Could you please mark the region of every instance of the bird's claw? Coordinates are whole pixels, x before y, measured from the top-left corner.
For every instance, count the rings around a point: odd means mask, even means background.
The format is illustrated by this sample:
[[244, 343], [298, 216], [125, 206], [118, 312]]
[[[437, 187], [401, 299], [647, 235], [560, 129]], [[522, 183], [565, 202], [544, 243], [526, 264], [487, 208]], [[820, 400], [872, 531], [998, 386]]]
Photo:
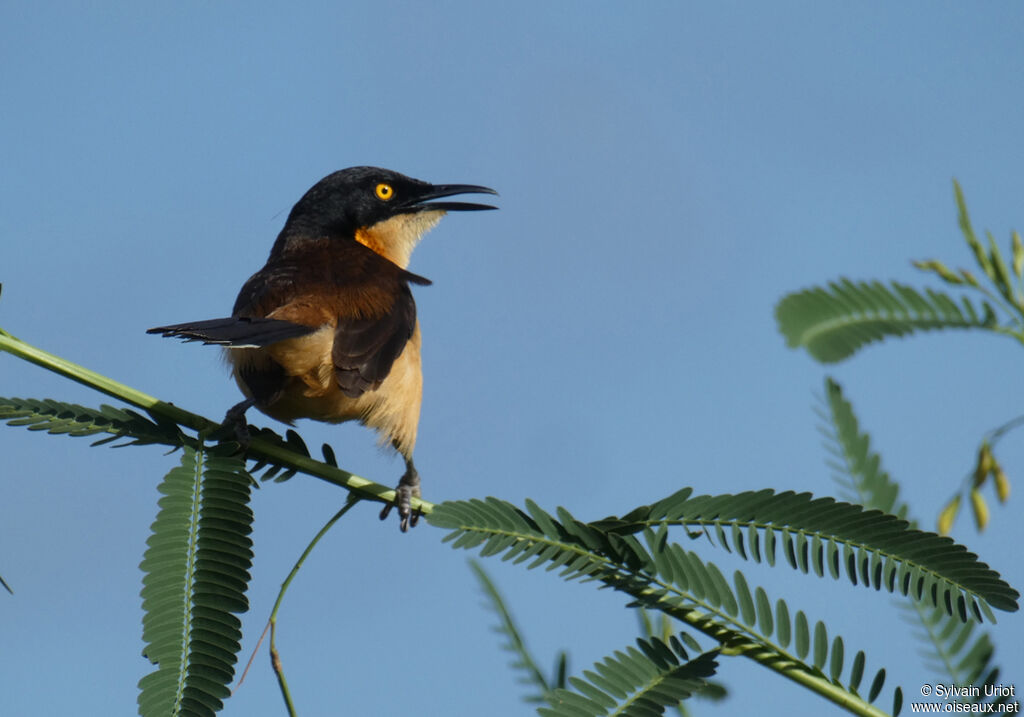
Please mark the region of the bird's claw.
[[419, 498], [421, 494], [420, 489], [420, 481], [418, 473], [411, 462], [407, 462], [407, 471], [403, 475], [397, 487], [394, 501], [385, 505], [380, 514], [380, 519], [385, 520], [393, 508], [397, 507], [400, 521], [399, 527], [402, 532], [407, 532], [410, 527], [415, 527], [422, 513], [419, 509], [413, 511], [411, 505], [412, 498]]
[[251, 434], [245, 416], [246, 411], [255, 404], [250, 398], [230, 408], [227, 412], [221, 426], [211, 434], [211, 438], [222, 440], [233, 440], [239, 444], [240, 452], [244, 454], [248, 450], [251, 440]]

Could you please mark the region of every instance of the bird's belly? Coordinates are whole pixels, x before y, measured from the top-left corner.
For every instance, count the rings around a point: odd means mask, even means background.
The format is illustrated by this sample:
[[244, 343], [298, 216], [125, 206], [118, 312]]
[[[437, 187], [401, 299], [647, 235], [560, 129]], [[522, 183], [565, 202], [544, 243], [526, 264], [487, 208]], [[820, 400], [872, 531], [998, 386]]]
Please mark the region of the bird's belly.
[[291, 424], [297, 418], [308, 418], [322, 422], [335, 423], [361, 419], [372, 405], [371, 395], [376, 392], [368, 392], [357, 398], [348, 397], [334, 386], [312, 394], [309, 384], [297, 377], [290, 377], [280, 397], [268, 406], [256, 406], [264, 413], [278, 420]]
[[[422, 395], [419, 327], [394, 363], [388, 375], [376, 389], [367, 391], [357, 397], [346, 396], [338, 387], [328, 352], [321, 362], [301, 366], [304, 370], [297, 375], [293, 373], [299, 362], [288, 363], [289, 373], [282, 389], [273, 401], [267, 404], [257, 401], [256, 407], [268, 416], [290, 424], [296, 419], [305, 418], [331, 423], [338, 423], [354, 420], [377, 430], [382, 444], [392, 444], [404, 455], [410, 458], [416, 439]], [[281, 355], [278, 344], [278, 352], [254, 349], [255, 355], [246, 357], [249, 363], [268, 360], [275, 353]], [[318, 332], [305, 340], [311, 343], [319, 339]], [[248, 394], [247, 386], [239, 379], [240, 387]], [[313, 352], [303, 352], [307, 357]]]

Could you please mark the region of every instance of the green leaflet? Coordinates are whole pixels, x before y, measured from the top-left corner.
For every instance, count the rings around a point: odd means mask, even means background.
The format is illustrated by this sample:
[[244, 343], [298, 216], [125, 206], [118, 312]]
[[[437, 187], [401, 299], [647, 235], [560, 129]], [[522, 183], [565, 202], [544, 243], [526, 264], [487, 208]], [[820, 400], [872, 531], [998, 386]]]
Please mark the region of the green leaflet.
[[246, 595], [252, 558], [250, 534], [253, 517], [249, 504], [251, 480], [241, 460], [222, 451], [185, 446], [180, 464], [167, 474], [158, 489], [162, 496], [141, 566], [144, 575], [142, 592], [144, 654], [157, 668], [139, 681], [138, 711], [142, 716], [212, 715], [219, 711], [228, 695], [241, 638], [241, 623], [235, 615], [248, 609]]
[[[880, 455], [870, 449], [870, 436], [861, 430], [851, 403], [845, 399], [841, 386], [831, 378], [825, 378], [824, 406], [820, 414], [825, 423], [822, 432], [826, 439], [826, 447], [835, 458], [829, 465], [834, 469], [837, 482], [851, 492], [856, 500], [868, 508], [878, 508], [904, 516], [909, 512], [908, 505], [898, 500], [899, 486], [882, 467]], [[952, 684], [980, 684], [996, 678], [1000, 668], [993, 663], [994, 647], [988, 631], [979, 631], [978, 621], [965, 615], [950, 616], [944, 605], [930, 607], [919, 602], [901, 605], [920, 628], [914, 632], [929, 650], [925, 655], [929, 669], [933, 674], [947, 673]], [[859, 684], [863, 661], [862, 653], [858, 653], [854, 666], [854, 688]], [[998, 703], [1010, 699], [1004, 697], [993, 700]]]
[[130, 439], [125, 444], [171, 443], [176, 446], [180, 441], [180, 432], [176, 425], [159, 425], [151, 420], [129, 409], [120, 409], [102, 404], [99, 410], [49, 399], [29, 399], [0, 397], [0, 420], [12, 426], [23, 426], [31, 430], [45, 430], [51, 434], [65, 434], [76, 437], [109, 434], [92, 445], [104, 444], [125, 437]]
[[879, 454], [871, 450], [869, 435], [859, 431], [859, 424], [850, 404], [843, 398], [841, 386], [830, 378], [826, 378], [824, 407], [817, 413], [823, 422], [822, 432], [826, 439], [825, 448], [834, 459], [828, 462], [828, 466], [833, 469], [833, 479], [845, 489], [849, 499], [870, 509], [876, 509], [905, 518], [909, 507], [898, 499], [899, 487], [882, 468]]
[[691, 489], [684, 489], [669, 497], [629, 512], [627, 520], [613, 516], [589, 525], [619, 535], [628, 534], [665, 524], [685, 526], [689, 530], [703, 530], [712, 525], [738, 525], [765, 531], [764, 551], [770, 565], [774, 565], [775, 544], [781, 543], [785, 554], [798, 566], [803, 558], [803, 539], [820, 537], [823, 563], [841, 561], [851, 582], [929, 600], [933, 605], [944, 604], [947, 611], [964, 619], [970, 611], [981, 621], [983, 614], [991, 619], [989, 605], [1005, 611], [1017, 611], [1019, 593], [1007, 584], [994, 570], [949, 538], [912, 528], [907, 521], [895, 516], [828, 498], [813, 498], [809, 493], [775, 492], [771, 490], [751, 491], [733, 495], [691, 497]]
[[494, 629], [506, 638], [501, 648], [515, 656], [512, 667], [519, 671], [520, 675], [518, 682], [531, 687], [536, 692], [523, 696], [526, 703], [541, 703], [553, 688], [564, 688], [566, 683], [567, 655], [563, 650], [556, 661], [558, 668], [551, 681], [546, 678], [526, 646], [525, 641], [506, 606], [503, 598], [485, 570], [476, 560], [471, 560], [470, 565], [487, 599], [487, 604], [499, 617], [499, 625]]
[[836, 282], [830, 282], [826, 288], [817, 287], [786, 295], [778, 304], [775, 313], [779, 329], [786, 339], [787, 345], [793, 348], [803, 347], [817, 360], [826, 363], [838, 362], [848, 357], [869, 343], [921, 331], [945, 329], [988, 329], [1003, 333], [1013, 333], [1013, 327], [999, 325], [992, 305], [984, 301], [978, 306], [965, 297], [958, 302], [943, 292], [927, 288], [923, 293], [905, 284], [855, 281], [843, 278]]
[[[960, 229], [977, 265], [989, 283], [987, 287], [968, 270], [953, 271], [936, 259], [913, 262], [917, 268], [935, 275], [948, 285], [979, 293], [984, 297], [978, 304], [965, 296], [956, 299], [945, 293], [928, 288], [922, 292], [897, 282], [853, 281], [845, 278], [829, 283], [826, 288], [816, 287], [787, 295], [776, 306], [776, 317], [779, 329], [790, 347], [804, 347], [816, 359], [825, 363], [842, 361], [870, 342], [920, 331], [959, 328], [987, 329], [1024, 341], [1024, 289], [1020, 283], [1024, 265], [1024, 245], [1015, 231], [1011, 237], [1011, 262], [1007, 262], [991, 233], [986, 232], [988, 247], [983, 246], [971, 224], [962, 190], [954, 180], [954, 190]], [[995, 306], [1008, 321], [1001, 324]]]
[[662, 715], [666, 707], [675, 705], [707, 686], [706, 678], [714, 674], [717, 667], [718, 650], [704, 653], [687, 662], [687, 654], [680, 641], [674, 637], [667, 643], [653, 636], [648, 640], [637, 638], [637, 648], [629, 647], [593, 665], [593, 669], [584, 672], [586, 679], [570, 678], [570, 682], [576, 690], [556, 689], [547, 698], [550, 706], [538, 708], [538, 714], [544, 717], [578, 717], [582, 715], [603, 715], [612, 714], [628, 716]]
[[[643, 529], [643, 543], [630, 533], [620, 534], [603, 529], [616, 523], [615, 518], [589, 524], [581, 523], [560, 507], [557, 520], [528, 501], [529, 514], [495, 498], [484, 501], [476, 500], [441, 503], [427, 518], [432, 525], [452, 530], [444, 539], [457, 548], [480, 548], [481, 554], [502, 555], [502, 559], [520, 563], [532, 559], [528, 569], [546, 565], [548, 570], [558, 569], [563, 580], [599, 581], [634, 598], [630, 606], [660, 611], [711, 637], [722, 645], [724, 654], [743, 654], [841, 704], [860, 703], [862, 713], [872, 710], [851, 689], [842, 687], [838, 677], [844, 668], [843, 640], [837, 636], [830, 644], [820, 621], [815, 630], [815, 665], [803, 661], [810, 647], [806, 616], [801, 612], [796, 613], [797, 656], [787, 652], [784, 644], [791, 640], [789, 609], [781, 599], [773, 604], [761, 587], [752, 594], [741, 574], [734, 575], [735, 591], [716, 567], [667, 540], [667, 529]], [[560, 692], [559, 712], [549, 714], [596, 715], [608, 714], [610, 695], [622, 701], [632, 689], [599, 670], [584, 673], [590, 683], [571, 678], [570, 683], [583, 694]], [[617, 652], [613, 659], [641, 685], [647, 675]], [[618, 711], [614, 714], [662, 714], [658, 709], [647, 704], [640, 712]], [[630, 519], [640, 519], [647, 511], [630, 512]], [[779, 615], [780, 631], [777, 640], [774, 615]], [[863, 670], [863, 657], [853, 669]], [[901, 697], [898, 691], [894, 696], [894, 705]]]

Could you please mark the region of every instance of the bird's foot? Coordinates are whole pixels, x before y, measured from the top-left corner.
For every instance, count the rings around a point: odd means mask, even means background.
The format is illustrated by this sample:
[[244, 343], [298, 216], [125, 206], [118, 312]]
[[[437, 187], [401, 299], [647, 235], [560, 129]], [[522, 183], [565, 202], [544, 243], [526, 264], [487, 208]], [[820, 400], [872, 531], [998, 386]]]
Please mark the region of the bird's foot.
[[210, 436], [219, 440], [233, 440], [239, 444], [241, 453], [245, 453], [248, 449], [251, 439], [251, 434], [245, 416], [246, 411], [256, 403], [251, 399], [247, 399], [229, 408], [221, 425]]
[[400, 528], [401, 532], [407, 532], [409, 528], [417, 525], [419, 518], [422, 514], [420, 510], [413, 511], [411, 507], [411, 498], [420, 498], [421, 494], [420, 487], [420, 479], [417, 471], [411, 461], [407, 461], [407, 469], [396, 488], [396, 495], [394, 501], [385, 505], [380, 514], [380, 519], [385, 520], [391, 512], [392, 508], [397, 507], [400, 520]]

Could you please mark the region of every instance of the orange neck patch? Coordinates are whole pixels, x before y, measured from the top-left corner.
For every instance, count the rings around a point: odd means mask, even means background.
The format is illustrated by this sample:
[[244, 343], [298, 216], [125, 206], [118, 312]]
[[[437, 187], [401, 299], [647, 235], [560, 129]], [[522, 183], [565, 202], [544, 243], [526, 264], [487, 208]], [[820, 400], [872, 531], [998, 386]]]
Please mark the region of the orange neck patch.
[[401, 214], [387, 219], [370, 226], [358, 228], [353, 236], [358, 242], [402, 268], [407, 267], [413, 250], [420, 239], [425, 233], [439, 222], [445, 212], [439, 211], [423, 211], [410, 214]]
[[378, 232], [374, 231], [374, 226], [367, 228], [361, 228], [357, 229], [354, 236], [357, 241], [377, 253], [383, 256], [387, 256], [384, 243], [382, 242]]

